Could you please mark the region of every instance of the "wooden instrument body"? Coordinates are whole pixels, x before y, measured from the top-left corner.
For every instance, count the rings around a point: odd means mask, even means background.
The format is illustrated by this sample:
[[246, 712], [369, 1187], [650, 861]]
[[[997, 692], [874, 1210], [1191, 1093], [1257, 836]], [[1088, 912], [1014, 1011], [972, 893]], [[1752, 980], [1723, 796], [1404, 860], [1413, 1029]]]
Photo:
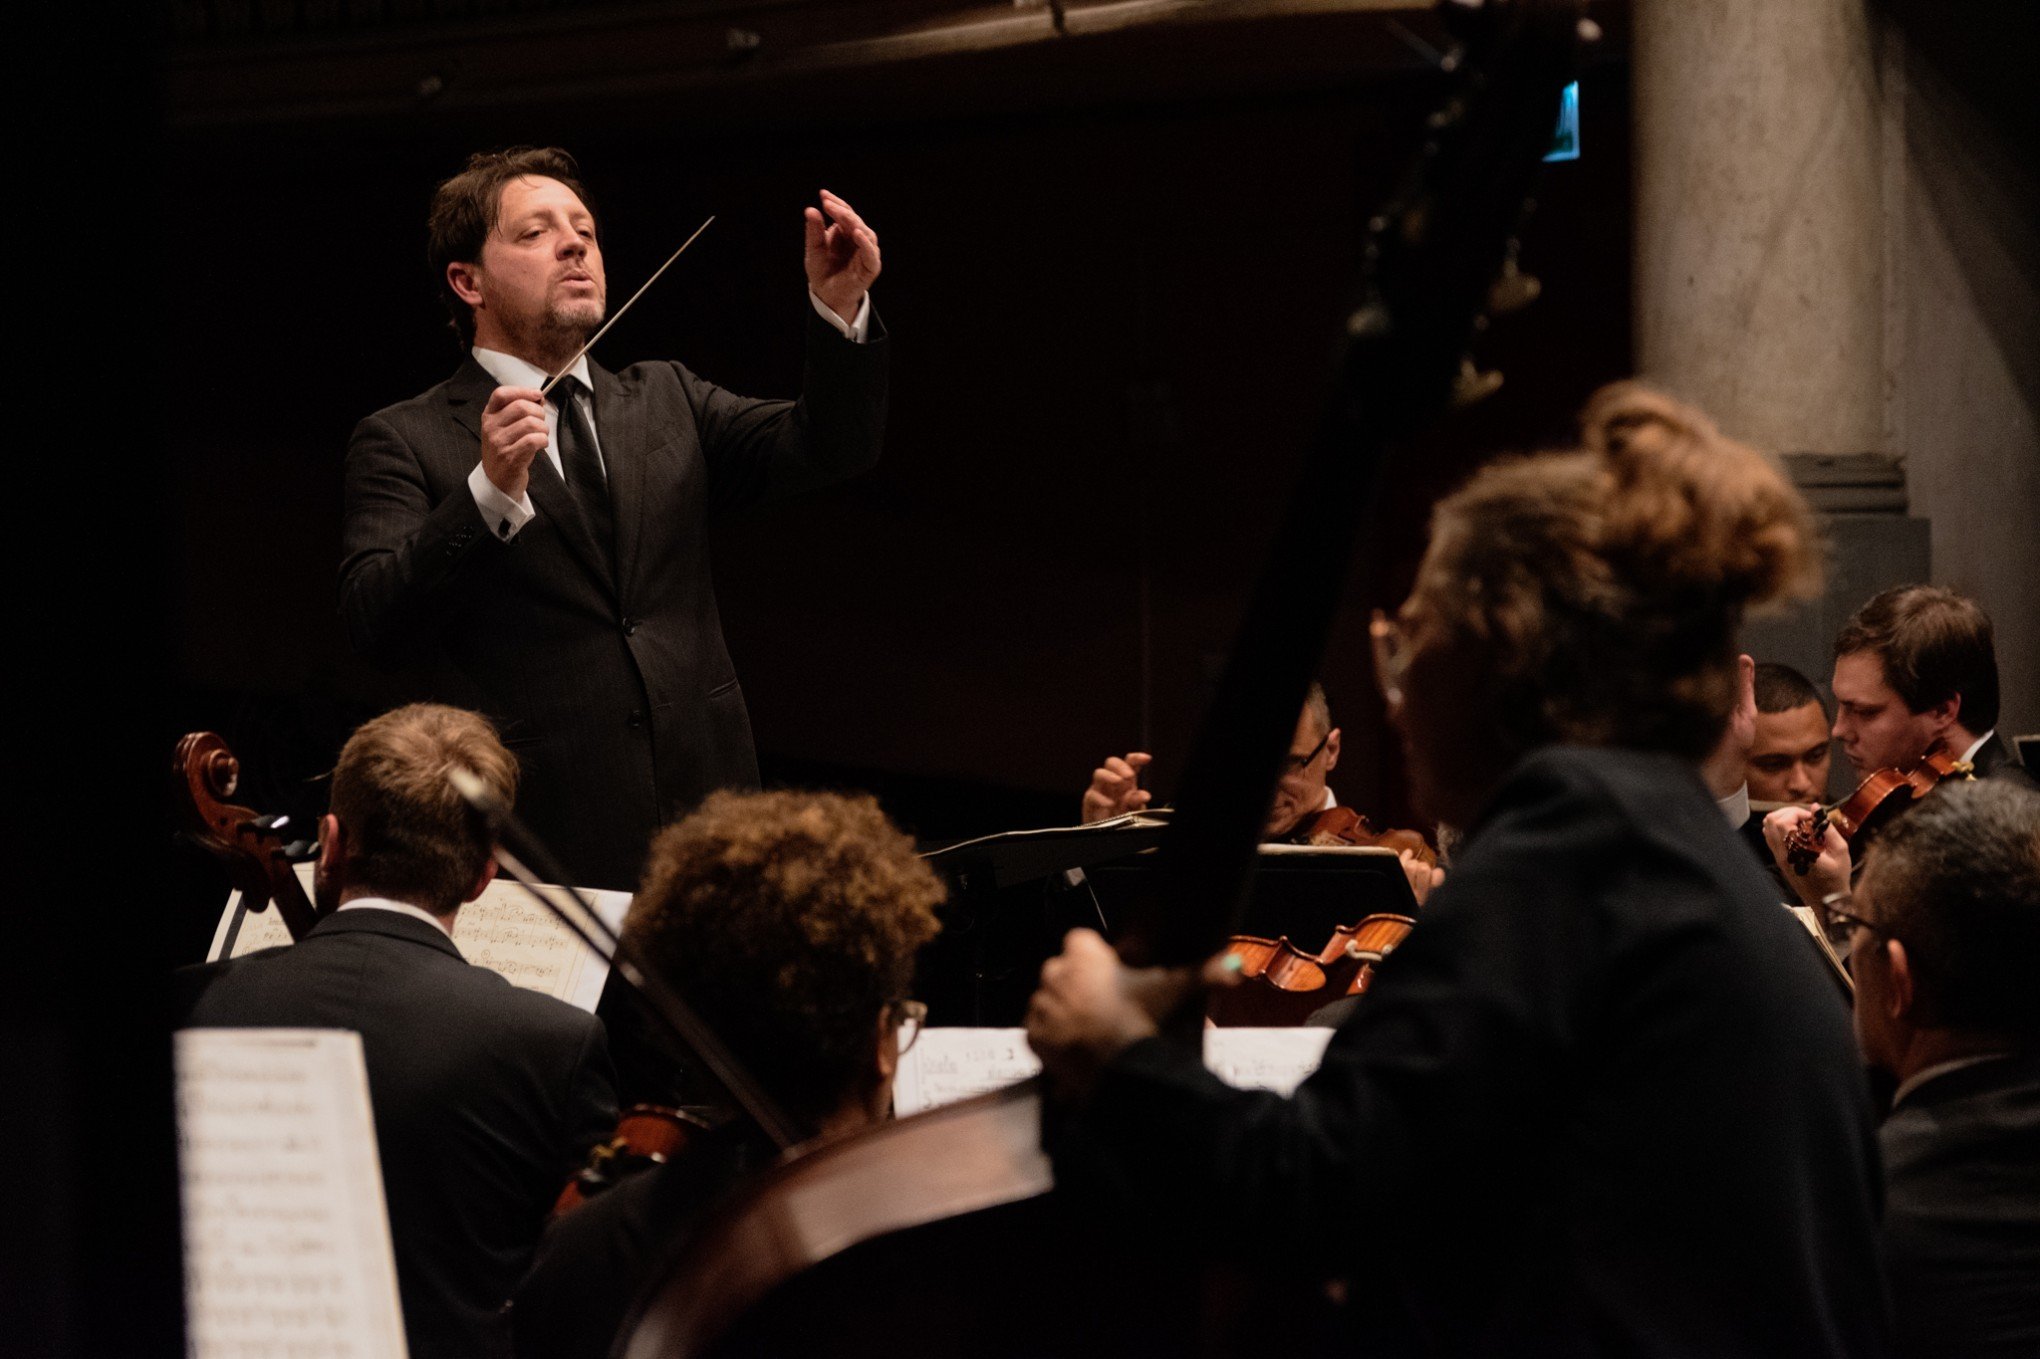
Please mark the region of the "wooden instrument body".
[[682, 1155], [695, 1136], [709, 1131], [710, 1125], [699, 1117], [683, 1110], [648, 1104], [635, 1104], [624, 1111], [611, 1138], [591, 1149], [587, 1164], [570, 1179], [556, 1200], [551, 1215], [556, 1217], [575, 1209], [622, 1178], [661, 1166]]
[[1815, 816], [1788, 834], [1785, 843], [1788, 866], [1803, 877], [1822, 852], [1827, 827], [1833, 827], [1856, 856], [1881, 827], [1947, 779], [1970, 776], [1970, 764], [1955, 758], [1938, 742], [1918, 762], [1906, 768], [1889, 767], [1870, 773], [1844, 801], [1817, 810]]
[[1379, 965], [1417, 924], [1413, 917], [1381, 912], [1337, 929], [1317, 954], [1305, 953], [1286, 938], [1271, 940], [1250, 936], [1234, 936], [1224, 953], [1241, 960], [1236, 984], [1213, 992], [1206, 1010], [1212, 1022], [1221, 1027], [1288, 1027], [1303, 1024], [1316, 1010], [1345, 997], [1365, 994]]

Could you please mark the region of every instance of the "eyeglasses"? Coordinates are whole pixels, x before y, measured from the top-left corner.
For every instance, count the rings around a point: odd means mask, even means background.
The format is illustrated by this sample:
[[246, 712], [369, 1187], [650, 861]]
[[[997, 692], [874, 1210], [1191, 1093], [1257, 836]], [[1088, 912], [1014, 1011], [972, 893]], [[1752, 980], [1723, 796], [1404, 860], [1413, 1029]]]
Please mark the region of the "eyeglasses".
[[911, 999], [893, 1002], [892, 1008], [897, 1015], [898, 1052], [903, 1055], [914, 1045], [924, 1027], [929, 1010], [926, 1003]]
[[1822, 909], [1831, 921], [1850, 927], [1859, 927], [1875, 935], [1886, 938], [1893, 937], [1888, 929], [1853, 912], [1850, 908], [1854, 903], [1849, 893], [1830, 893], [1822, 899]]
[[1302, 774], [1325, 748], [1329, 740], [1330, 732], [1328, 731], [1307, 754], [1301, 755], [1291, 753], [1286, 756], [1283, 771], [1284, 777], [1294, 777]]
[[1386, 701], [1392, 706], [1399, 706], [1404, 698], [1402, 685], [1410, 665], [1411, 649], [1400, 624], [1377, 608], [1372, 614], [1369, 629], [1377, 682]]

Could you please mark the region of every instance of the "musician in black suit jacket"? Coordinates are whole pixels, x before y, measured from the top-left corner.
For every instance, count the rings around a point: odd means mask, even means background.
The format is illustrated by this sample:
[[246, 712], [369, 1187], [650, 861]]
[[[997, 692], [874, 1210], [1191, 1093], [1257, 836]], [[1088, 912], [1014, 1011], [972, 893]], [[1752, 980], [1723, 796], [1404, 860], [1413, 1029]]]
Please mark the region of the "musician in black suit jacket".
[[530, 1258], [553, 1200], [591, 1145], [614, 1129], [616, 1111], [603, 1028], [593, 1016], [465, 962], [449, 935], [457, 914], [493, 877], [490, 836], [444, 779], [448, 763], [465, 764], [506, 798], [515, 793], [516, 763], [479, 716], [433, 705], [413, 705], [369, 722], [348, 741], [333, 776], [332, 811], [322, 823], [318, 896], [339, 906], [298, 943], [190, 971], [182, 979], [197, 995], [184, 1020], [188, 1027], [311, 1027], [356, 1030], [362, 1041], [408, 1346], [413, 1359], [470, 1359], [507, 1353], [508, 1335], [502, 1309]]
[[1867, 1061], [1897, 1087], [1879, 1136], [1887, 1179], [1882, 1235], [1902, 1356], [1960, 1355], [1967, 1359], [2040, 1355], [2040, 1011], [2032, 981], [2040, 969], [2040, 794], [1998, 779], [1946, 785], [1884, 830], [1872, 847], [1854, 895], [1843, 912], [1851, 929], [1857, 1035]]
[[672, 362], [639, 363], [614, 374], [582, 357], [546, 398], [539, 388], [568, 365], [605, 316], [606, 284], [596, 226], [568, 155], [548, 148], [479, 156], [438, 190], [430, 216], [430, 252], [468, 355], [450, 381], [364, 419], [353, 434], [346, 461], [340, 606], [356, 646], [371, 659], [408, 671], [424, 696], [478, 710], [494, 719], [525, 768], [520, 810], [584, 884], [630, 889], [652, 832], [718, 786], [755, 786], [758, 770], [745, 703], [725, 645], [710, 576], [706, 523], [711, 512], [835, 481], [874, 464], [885, 416], [886, 346], [866, 293], [880, 266], [877, 237], [846, 202], [829, 193], [806, 212], [810, 304], [803, 397], [793, 402], [739, 398]]
[[1346, 1278], [1358, 1352], [1382, 1355], [1764, 1355], [1875, 1359], [1886, 1328], [1873, 1232], [1875, 1153], [1862, 1079], [1832, 986], [1694, 770], [1719, 739], [1735, 694], [1740, 608], [1806, 590], [1817, 567], [1811, 515], [1778, 468], [1677, 403], [1628, 385], [1601, 393], [1584, 414], [1584, 449], [1489, 467], [1436, 508], [1431, 545], [1398, 623], [1377, 625], [1379, 679], [1407, 749], [1418, 810], [1469, 829], [1447, 879], [1293, 1098], [1229, 1088], [1157, 1033], [1156, 1015], [1195, 989], [1186, 973], [1130, 973], [1097, 935], [1075, 930], [1030, 1005], [1027, 1030], [1050, 1078], [1058, 1189], [1100, 1197], [1113, 1222], [1287, 1266], [1301, 1279]]

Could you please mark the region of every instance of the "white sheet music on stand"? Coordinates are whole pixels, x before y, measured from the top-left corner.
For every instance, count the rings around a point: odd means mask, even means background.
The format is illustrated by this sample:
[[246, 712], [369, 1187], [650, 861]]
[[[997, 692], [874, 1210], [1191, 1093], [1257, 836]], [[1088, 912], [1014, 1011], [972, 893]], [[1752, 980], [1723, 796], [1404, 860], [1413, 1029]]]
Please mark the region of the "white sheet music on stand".
[[[1041, 1064], [1027, 1043], [1023, 1028], [932, 1027], [922, 1029], [914, 1045], [903, 1055], [895, 1077], [894, 1110], [903, 1117], [1017, 1083], [1039, 1072]], [[1286, 1096], [1318, 1066], [1332, 1029], [1300, 1028], [1208, 1028], [1204, 1035], [1205, 1063], [1220, 1079], [1239, 1087], [1271, 1089]]]
[[265, 1359], [314, 1354], [335, 1359], [405, 1359], [406, 1347], [360, 1036], [338, 1030], [194, 1029], [174, 1035], [187, 1294], [187, 1354], [194, 1359]]
[[[515, 883], [498, 879], [457, 915], [452, 939], [469, 961], [500, 973], [514, 984], [546, 993], [592, 1013], [600, 997], [609, 967], [587, 949], [573, 933]], [[274, 908], [244, 916], [233, 943], [232, 957], [292, 942], [279, 914]], [[593, 898], [597, 912], [612, 930], [620, 929], [631, 895], [613, 891], [583, 892]], [[208, 955], [208, 961], [219, 959], [240, 907], [240, 893], [230, 895]], [[309, 897], [312, 889], [312, 865], [302, 863], [296, 869]]]

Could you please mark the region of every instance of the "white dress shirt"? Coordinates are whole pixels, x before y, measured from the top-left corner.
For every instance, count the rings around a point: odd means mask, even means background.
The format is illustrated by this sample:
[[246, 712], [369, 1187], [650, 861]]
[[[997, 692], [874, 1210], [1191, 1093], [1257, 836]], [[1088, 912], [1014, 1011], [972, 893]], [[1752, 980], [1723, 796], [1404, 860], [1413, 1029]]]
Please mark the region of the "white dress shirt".
[[[468, 479], [468, 486], [485, 523], [506, 543], [537, 515], [527, 492], [514, 500], [489, 480], [483, 463], [478, 461]], [[477, 362], [501, 385], [541, 388], [552, 375], [514, 355], [477, 346], [470, 350]], [[579, 381], [573, 398], [605, 477], [606, 473], [590, 395], [592, 384], [585, 354], [567, 371]], [[810, 301], [820, 316], [852, 343], [866, 343], [870, 314], [869, 293], [865, 295], [853, 320], [847, 323], [810, 291]], [[550, 400], [544, 405], [548, 442], [545, 453], [564, 483], [566, 475], [558, 448], [558, 412]]]
[[425, 921], [450, 937], [451, 932], [439, 918], [417, 906], [386, 898], [365, 897], [343, 902], [335, 912], [364, 909], [375, 909], [389, 911]]
[[1975, 755], [1987, 744], [1992, 740], [1995, 734], [1995, 728], [1993, 727], [1976, 740], [1959, 758], [1963, 762], [1973, 762]]
[[1748, 786], [1745, 781], [1736, 792], [1725, 798], [1717, 799], [1717, 805], [1729, 822], [1732, 827], [1739, 828], [1750, 819], [1751, 809]]

